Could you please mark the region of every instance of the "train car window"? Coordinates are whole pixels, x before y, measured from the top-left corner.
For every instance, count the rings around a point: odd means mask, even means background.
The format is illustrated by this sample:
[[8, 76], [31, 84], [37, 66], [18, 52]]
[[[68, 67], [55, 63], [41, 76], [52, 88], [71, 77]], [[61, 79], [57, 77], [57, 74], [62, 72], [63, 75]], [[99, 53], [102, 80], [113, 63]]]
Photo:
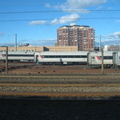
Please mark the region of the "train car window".
[[82, 55], [80, 56], [81, 55], [76, 55], [72, 56], [74, 55], [70, 56], [66, 56], [62, 55], [63, 56], [44, 56], [44, 58], [87, 58], [87, 55]]
[[60, 56], [60, 58], [68, 58], [68, 56]]
[[48, 56], [44, 55], [43, 54], [44, 58], [55, 58], [55, 56], [46, 55]]
[[61, 56], [55, 56], [55, 58], [61, 58]]
[[113, 56], [104, 56], [104, 59], [113, 59]]
[[54, 58], [54, 56], [49, 56], [49, 58]]
[[22, 57], [34, 57], [34, 55], [29, 55], [17, 54], [8, 54], [9, 58], [10, 56], [14, 57], [12, 56], [19, 57], [21, 56]]
[[82, 55], [81, 58], [87, 58], [87, 56], [86, 55]]

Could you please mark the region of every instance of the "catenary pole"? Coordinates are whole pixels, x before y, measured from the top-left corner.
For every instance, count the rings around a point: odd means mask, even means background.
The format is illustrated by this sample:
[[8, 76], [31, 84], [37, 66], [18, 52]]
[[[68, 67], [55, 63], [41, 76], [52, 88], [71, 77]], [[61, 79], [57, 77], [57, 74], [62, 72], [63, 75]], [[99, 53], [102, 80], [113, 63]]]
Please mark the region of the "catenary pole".
[[6, 46], [6, 74], [8, 74], [8, 46]]
[[104, 74], [104, 52], [102, 47], [101, 49], [101, 56], [102, 60], [101, 65], [101, 73]]
[[17, 51], [17, 34], [15, 34], [15, 51]]

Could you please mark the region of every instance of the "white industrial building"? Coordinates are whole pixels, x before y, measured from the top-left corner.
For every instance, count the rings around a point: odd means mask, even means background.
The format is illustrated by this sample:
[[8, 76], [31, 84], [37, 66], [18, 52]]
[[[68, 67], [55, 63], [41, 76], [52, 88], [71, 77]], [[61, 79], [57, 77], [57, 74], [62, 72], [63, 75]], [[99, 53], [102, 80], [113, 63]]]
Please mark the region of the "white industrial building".
[[120, 51], [120, 45], [105, 45], [104, 47], [104, 51]]

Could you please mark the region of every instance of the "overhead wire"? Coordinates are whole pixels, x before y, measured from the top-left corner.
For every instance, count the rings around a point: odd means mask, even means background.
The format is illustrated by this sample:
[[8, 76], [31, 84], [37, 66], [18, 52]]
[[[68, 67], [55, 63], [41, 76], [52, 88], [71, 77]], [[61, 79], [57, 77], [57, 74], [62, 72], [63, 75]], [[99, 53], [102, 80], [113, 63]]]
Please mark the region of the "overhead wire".
[[[8, 11], [0, 12], [0, 15], [9, 14], [28, 14], [35, 13], [33, 14], [37, 13], [35, 14], [40, 13], [51, 13], [49, 12], [53, 13], [51, 12], [55, 13], [66, 12], [68, 11], [60, 10], [41, 10], [39, 11]], [[20, 19], [14, 20], [16, 19], [4, 20], [0, 20], [0, 22], [10, 22], [19, 21], [23, 21], [38, 20], [54, 20], [52, 19], [48, 18], [50, 19]], [[0, 6], [2, 4], [27, 4], [38, 3], [36, 4], [41, 3], [47, 3], [45, 2], [0, 2]], [[113, 10], [104, 10], [106, 9], [100, 10], [91, 10], [93, 9], [87, 11], [94, 12], [107, 12], [111, 13], [112, 12], [116, 12], [117, 13], [118, 12], [119, 14], [120, 10], [119, 9]], [[98, 17], [100, 18], [96, 17], [91, 17], [87, 18], [80, 18], [83, 19], [120, 19], [119, 17]], [[69, 10], [72, 11], [76, 11], [77, 14], [77, 11], [84, 11], [87, 9], [83, 10], [85, 9], [68, 9], [69, 12]], [[51, 2], [50, 0], [50, 3], [58, 3], [58, 1], [56, 1], [52, 2], [54, 1]], [[59, 1], [59, 2], [63, 2], [61, 1]]]
[[[29, 21], [36, 21], [49, 20], [54, 20], [52, 19], [19, 19], [15, 20], [11, 19], [12, 20], [0, 20], [0, 22], [16, 22]], [[103, 19], [105, 20], [110, 19], [115, 19], [113, 20], [118, 19], [120, 19], [120, 17], [118, 18], [80, 18], [85, 20], [86, 19], [94, 19], [95, 20], [100, 19], [104, 20]], [[67, 18], [66, 17], [66, 19], [67, 19]]]
[[[68, 10], [64, 11], [65, 10], [60, 10], [54, 11], [56, 10], [52, 11], [48, 10], [46, 11], [20, 11], [6, 12], [0, 12], [0, 14], [13, 14], [26, 13], [42, 13], [42, 12], [44, 13], [47, 12], [45, 13], [50, 12], [66, 12]], [[88, 11], [99, 12], [120, 12], [120, 10], [90, 10]], [[68, 9], [69, 12], [69, 10], [72, 11], [80, 11], [78, 10], [82, 11], [86, 11], [83, 9]]]
[[[0, 4], [29, 4], [38, 3], [36, 4], [41, 3], [49, 3], [47, 2], [52, 3], [62, 3], [64, 2], [60, 0], [58, 1], [59, 0], [55, 1], [50, 1], [52, 0], [45, 2], [46, 1], [33, 2], [28, 1], [30, 2], [0, 2]], [[120, 3], [120, 1], [118, 0], [113, 2], [111, 1], [109, 1], [109, 4], [113, 4]]]

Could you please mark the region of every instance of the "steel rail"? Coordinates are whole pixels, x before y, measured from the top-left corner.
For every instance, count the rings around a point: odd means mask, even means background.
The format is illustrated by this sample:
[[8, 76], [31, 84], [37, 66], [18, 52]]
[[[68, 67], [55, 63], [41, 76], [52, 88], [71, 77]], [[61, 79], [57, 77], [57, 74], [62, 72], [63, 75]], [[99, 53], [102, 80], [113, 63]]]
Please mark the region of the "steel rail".
[[120, 78], [120, 75], [114, 74], [116, 75], [101, 75], [91, 76], [87, 76], [83, 75], [85, 76], [79, 75], [74, 75], [76, 76], [70, 75], [71, 76], [66, 76], [62, 75], [64, 76], [60, 75], [62, 76], [56, 76], [58, 75], [54, 76], [50, 75], [49, 76], [45, 75], [47, 76], [43, 75], [45, 76], [35, 75], [25, 75], [19, 76], [21, 75], [14, 75], [16, 76], [12, 75], [1, 75], [0, 78], [98, 78], [96, 79], [103, 78]]
[[27, 86], [34, 87], [119, 87], [120, 85], [120, 84], [79, 84], [81, 83], [77, 84], [24, 84], [18, 83], [20, 84], [16, 83], [0, 83], [0, 87], [3, 86], [16, 86], [16, 87], [21, 86], [25, 86], [29, 87]]
[[26, 92], [0, 92], [0, 96], [4, 95], [2, 96], [7, 96], [22, 97], [119, 97], [120, 95], [120, 93], [118, 92], [110, 93], [112, 92], [104, 92], [90, 93], [40, 93]]

